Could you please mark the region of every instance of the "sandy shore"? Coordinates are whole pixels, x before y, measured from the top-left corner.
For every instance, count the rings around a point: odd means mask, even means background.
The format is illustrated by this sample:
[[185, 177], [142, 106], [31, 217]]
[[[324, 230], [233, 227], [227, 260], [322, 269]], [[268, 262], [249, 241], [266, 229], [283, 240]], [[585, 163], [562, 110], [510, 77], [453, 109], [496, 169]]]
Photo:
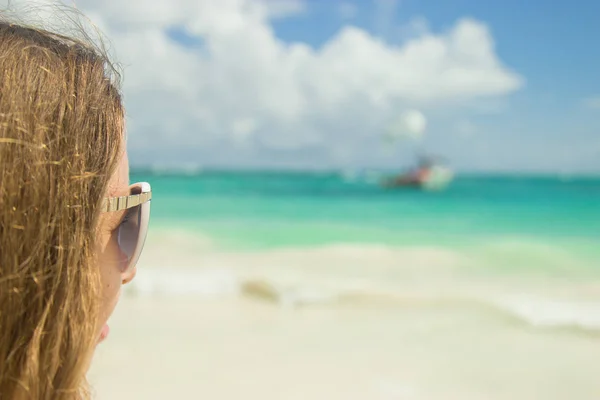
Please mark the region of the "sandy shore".
[[471, 310], [458, 313], [444, 308], [410, 308], [362, 306], [323, 306], [301, 309], [285, 309], [269, 303], [248, 299], [208, 299], [177, 297], [124, 297], [111, 320], [111, 334], [108, 340], [99, 346], [89, 377], [98, 399], [341, 399], [425, 399], [430, 400], [561, 399], [596, 400], [600, 394], [600, 351], [599, 338], [564, 332], [539, 331]]

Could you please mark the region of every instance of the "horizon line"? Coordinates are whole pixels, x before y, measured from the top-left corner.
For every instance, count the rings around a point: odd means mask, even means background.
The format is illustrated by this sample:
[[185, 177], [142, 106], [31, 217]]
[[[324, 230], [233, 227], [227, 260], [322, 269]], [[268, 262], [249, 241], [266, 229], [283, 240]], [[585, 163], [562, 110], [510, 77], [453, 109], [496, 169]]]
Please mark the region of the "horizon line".
[[[135, 173], [150, 172], [148, 173], [200, 174], [206, 172], [218, 173], [219, 172], [239, 172], [258, 173], [262, 172], [275, 173], [340, 173], [344, 174], [376, 172], [387, 173], [396, 173], [405, 169], [380, 166], [334, 167], [315, 167], [311, 168], [304, 166], [270, 166], [266, 165], [260, 166], [203, 165], [144, 165], [140, 164], [130, 166], [131, 171]], [[600, 170], [596, 171], [562, 171], [540, 170], [525, 169], [521, 170], [499, 169], [455, 169], [454, 171], [457, 175], [468, 176], [478, 175], [495, 176], [550, 177], [573, 177], [600, 178]]]

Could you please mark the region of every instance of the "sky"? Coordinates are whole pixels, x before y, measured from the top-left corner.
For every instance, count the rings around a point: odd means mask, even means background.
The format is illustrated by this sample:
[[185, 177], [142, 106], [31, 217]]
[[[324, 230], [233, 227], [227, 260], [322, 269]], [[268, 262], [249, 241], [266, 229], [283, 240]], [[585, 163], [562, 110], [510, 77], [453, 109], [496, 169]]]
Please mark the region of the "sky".
[[78, 0], [76, 4], [108, 38], [114, 58], [122, 65], [130, 161], [133, 166], [326, 169], [337, 168], [399, 168], [411, 163], [417, 153], [437, 154], [461, 171], [600, 173], [600, 53], [598, 49], [600, 2], [585, 0], [571, 2], [464, 0], [175, 0], [164, 1]]

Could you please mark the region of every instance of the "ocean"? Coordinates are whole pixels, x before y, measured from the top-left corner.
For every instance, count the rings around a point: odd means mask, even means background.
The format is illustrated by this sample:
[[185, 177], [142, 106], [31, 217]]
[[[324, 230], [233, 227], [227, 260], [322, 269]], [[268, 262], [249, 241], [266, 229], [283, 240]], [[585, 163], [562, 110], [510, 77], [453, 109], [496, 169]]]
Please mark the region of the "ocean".
[[222, 245], [256, 249], [292, 246], [315, 246], [336, 243], [374, 243], [395, 246], [426, 243], [430, 244], [453, 243], [478, 239], [492, 239], [523, 236], [545, 240], [596, 240], [600, 233], [600, 179], [585, 178], [523, 177], [460, 177], [446, 190], [438, 193], [413, 190], [383, 190], [377, 184], [379, 176], [375, 174], [356, 175], [333, 173], [236, 172], [209, 172], [193, 174], [158, 174], [134, 172], [131, 179], [152, 181], [156, 200], [153, 204], [153, 223], [157, 228], [174, 225], [209, 234]]
[[[140, 304], [173, 305], [186, 313], [171, 322], [177, 332], [197, 332], [188, 343], [192, 365], [207, 363], [206, 380], [194, 389], [213, 398], [240, 398], [217, 384], [217, 372], [232, 369], [229, 379], [241, 383], [250, 372], [256, 379], [244, 398], [529, 399], [600, 399], [600, 383], [595, 377], [600, 367], [600, 178], [580, 177], [459, 175], [445, 191], [429, 192], [412, 189], [390, 190], [379, 187], [382, 172], [189, 171], [185, 172], [134, 170], [130, 180], [151, 182], [153, 190], [151, 227], [135, 280], [127, 287], [125, 298]], [[255, 356], [257, 363], [240, 369], [240, 357]], [[290, 393], [272, 391], [274, 375]], [[170, 331], [167, 344], [178, 342], [177, 334]], [[290, 362], [297, 367], [288, 373], [282, 364]], [[164, 321], [175, 317], [163, 310]], [[130, 313], [121, 324], [132, 323]], [[230, 301], [242, 305], [229, 308]]]
[[[383, 189], [378, 185], [382, 173], [192, 171], [185, 173], [133, 171], [131, 181], [149, 181], [153, 186], [152, 223], [148, 247], [160, 242], [174, 246], [162, 249], [164, 253], [178, 252], [184, 267], [195, 267], [205, 271], [210, 265], [189, 265], [202, 251], [251, 255], [287, 252], [310, 254], [331, 253], [348, 260], [348, 266], [321, 264], [317, 273], [312, 265], [305, 268], [316, 274], [314, 284], [335, 280], [340, 287], [346, 282], [366, 281], [377, 290], [378, 285], [388, 293], [394, 285], [405, 286], [407, 276], [418, 275], [422, 285], [439, 281], [443, 270], [449, 279], [484, 279], [489, 283], [500, 282], [535, 284], [537, 290], [556, 289], [565, 295], [572, 288], [574, 298], [582, 295], [580, 286], [600, 281], [600, 179], [514, 176], [459, 176], [448, 189], [436, 193], [411, 189]], [[594, 321], [567, 318], [562, 323], [600, 330], [600, 303]], [[267, 273], [302, 276], [308, 273], [301, 267], [297, 272], [284, 265], [276, 265]], [[198, 255], [192, 250], [177, 247], [177, 239], [184, 235], [183, 244], [198, 240]], [[246, 272], [243, 265], [234, 265], [229, 272], [221, 265], [221, 273]], [[253, 277], [273, 286], [273, 275]], [[411, 264], [402, 260], [403, 256], [416, 259]]]

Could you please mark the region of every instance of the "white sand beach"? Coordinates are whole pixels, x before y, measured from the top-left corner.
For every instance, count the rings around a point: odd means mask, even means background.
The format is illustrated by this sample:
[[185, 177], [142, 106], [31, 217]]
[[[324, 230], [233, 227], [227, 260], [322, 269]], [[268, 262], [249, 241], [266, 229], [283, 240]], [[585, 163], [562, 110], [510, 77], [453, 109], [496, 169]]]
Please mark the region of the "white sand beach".
[[[224, 273], [217, 273], [217, 267], [245, 261], [237, 271], [268, 271], [276, 271], [279, 262], [287, 259], [290, 265], [306, 265], [305, 270], [316, 272], [320, 266], [341, 264], [340, 251], [324, 250], [319, 253], [299, 252], [240, 254], [194, 253], [203, 260], [203, 267], [160, 270], [152, 265], [164, 263], [157, 251], [150, 250], [145, 255], [134, 285], [125, 292], [110, 322], [111, 333], [107, 341], [99, 346], [89, 377], [98, 399], [274, 399], [310, 399], [513, 400], [528, 399], [561, 400], [565, 399], [596, 400], [600, 395], [600, 333], [591, 329], [580, 329], [559, 313], [547, 324], [537, 324], [484, 303], [430, 299], [426, 301], [413, 295], [391, 301], [385, 296], [348, 296], [342, 301], [315, 300], [314, 293], [300, 295], [315, 301], [285, 303], [268, 282], [249, 283], [235, 289]], [[439, 254], [412, 250], [413, 262], [429, 260], [447, 272], [439, 282], [454, 282], [449, 260]], [[358, 265], [376, 253], [352, 254]], [[385, 261], [374, 264], [385, 271]], [[412, 281], [416, 286], [418, 274], [412, 274]], [[597, 293], [597, 288], [589, 287], [589, 294]], [[201, 260], [188, 258], [190, 265]]]

